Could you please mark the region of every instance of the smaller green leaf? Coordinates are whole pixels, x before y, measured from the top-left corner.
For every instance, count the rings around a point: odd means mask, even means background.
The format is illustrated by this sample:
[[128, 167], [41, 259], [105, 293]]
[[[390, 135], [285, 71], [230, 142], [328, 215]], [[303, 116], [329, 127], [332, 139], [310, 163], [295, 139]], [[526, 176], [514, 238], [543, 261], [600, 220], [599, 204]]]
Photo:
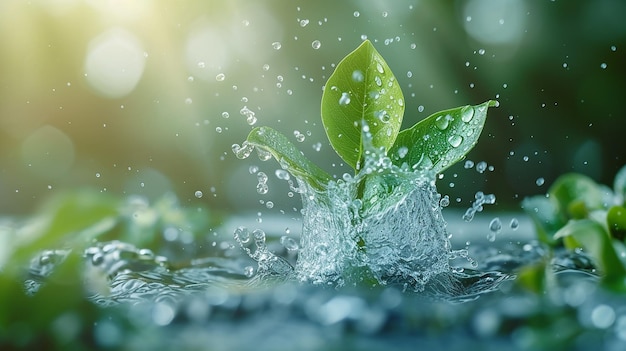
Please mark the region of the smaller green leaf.
[[438, 112], [417, 123], [412, 127], [400, 132], [395, 143], [388, 153], [394, 164], [401, 166], [406, 163], [411, 169], [439, 173], [463, 158], [475, 146], [481, 133], [486, 119], [488, 107], [497, 107], [499, 102], [491, 100], [476, 106], [465, 106]]
[[362, 128], [366, 124], [372, 137], [371, 143], [376, 148], [384, 147], [386, 151], [392, 146], [401, 126], [404, 110], [404, 101], [402, 92], [397, 80], [383, 58], [376, 50], [370, 41], [366, 40], [355, 50], [346, 56], [337, 66], [325, 85], [322, 98], [321, 109], [322, 121], [331, 145], [340, 157], [349, 165], [356, 170], [360, 169], [363, 152]]
[[272, 128], [266, 127], [257, 127], [250, 132], [247, 139], [248, 144], [270, 153], [281, 165], [284, 168], [296, 177], [306, 182], [317, 190], [323, 190], [332, 178], [323, 170], [314, 164], [309, 160], [289, 141], [287, 137]]
[[607, 224], [612, 237], [623, 242], [626, 237], [626, 208], [622, 206], [614, 206], [609, 209], [607, 216]]
[[617, 254], [609, 235], [603, 227], [598, 223], [589, 219], [583, 219], [581, 220], [571, 220], [554, 235], [555, 239], [563, 239], [567, 246], [571, 248], [582, 247], [594, 260], [599, 269], [604, 273], [604, 281], [616, 288], [623, 289], [626, 276], [626, 270]]

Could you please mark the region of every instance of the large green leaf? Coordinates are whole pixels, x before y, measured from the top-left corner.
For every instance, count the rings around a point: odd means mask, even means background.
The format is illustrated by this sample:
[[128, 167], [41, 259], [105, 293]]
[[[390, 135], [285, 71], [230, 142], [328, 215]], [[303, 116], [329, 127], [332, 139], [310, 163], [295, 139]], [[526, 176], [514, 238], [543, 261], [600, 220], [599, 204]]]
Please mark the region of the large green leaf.
[[272, 128], [266, 127], [257, 127], [250, 132], [247, 139], [248, 144], [266, 151], [270, 153], [285, 169], [295, 176], [305, 181], [310, 185], [319, 190], [324, 189], [331, 178], [326, 172], [314, 164], [309, 160], [289, 141], [287, 137]]
[[464, 157], [476, 144], [481, 133], [487, 114], [488, 107], [498, 107], [497, 101], [490, 100], [482, 104], [474, 106], [465, 106], [438, 112], [417, 123], [412, 127], [399, 133], [395, 143], [388, 153], [394, 164], [401, 166], [405, 163], [414, 170], [431, 171], [435, 173], [441, 172]]
[[404, 112], [404, 100], [402, 92], [398, 83], [392, 72], [382, 57], [373, 46], [370, 41], [366, 40], [355, 50], [344, 58], [337, 66], [335, 70], [326, 83], [323, 93], [321, 107], [322, 121], [331, 144], [335, 151], [348, 165], [357, 170], [361, 167], [360, 162], [363, 156], [362, 130], [364, 125], [368, 127], [372, 137], [372, 145], [377, 148], [384, 147], [386, 151], [393, 145], [400, 128]]

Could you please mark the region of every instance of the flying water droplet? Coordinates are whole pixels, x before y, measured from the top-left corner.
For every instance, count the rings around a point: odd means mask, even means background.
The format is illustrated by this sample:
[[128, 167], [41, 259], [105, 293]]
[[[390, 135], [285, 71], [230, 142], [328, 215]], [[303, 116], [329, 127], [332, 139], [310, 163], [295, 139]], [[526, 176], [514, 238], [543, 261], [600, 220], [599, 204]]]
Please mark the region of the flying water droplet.
[[280, 42], [273, 42], [272, 45], [273, 49], [277, 50], [281, 49], [282, 45]]
[[220, 82], [225, 80], [225, 75], [224, 73], [220, 73], [216, 75], [216, 81]]
[[292, 238], [287, 236], [282, 236], [280, 239], [280, 243], [289, 251], [293, 251], [298, 250], [299, 247], [297, 242]]
[[320, 48], [321, 46], [321, 42], [318, 40], [314, 40], [312, 43], [312, 48], [316, 50]]
[[202, 198], [203, 194], [203, 192], [199, 190], [197, 191], [195, 191], [194, 196], [197, 198]]
[[537, 178], [535, 183], [536, 183], [537, 186], [541, 186], [545, 183], [545, 179], [542, 177], [538, 178]]
[[238, 144], [233, 144], [232, 147], [231, 147], [237, 158], [242, 159], [248, 158], [254, 149], [254, 146], [249, 144], [247, 141], [244, 141], [241, 146]]
[[510, 222], [510, 228], [513, 230], [517, 230], [519, 227], [519, 222], [517, 218], [512, 218]]

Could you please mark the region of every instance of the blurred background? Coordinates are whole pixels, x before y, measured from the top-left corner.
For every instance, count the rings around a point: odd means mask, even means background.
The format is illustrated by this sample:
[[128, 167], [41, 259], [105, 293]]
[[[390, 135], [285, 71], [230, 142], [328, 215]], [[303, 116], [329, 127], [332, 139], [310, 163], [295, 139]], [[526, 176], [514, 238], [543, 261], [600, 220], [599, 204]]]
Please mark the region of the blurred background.
[[[610, 185], [616, 171], [626, 163], [624, 98], [626, 91], [626, 2], [618, 0], [575, 1], [470, 0], [466, 1], [246, 1], [2, 0], [0, 8], [0, 215], [28, 214], [52, 193], [83, 187], [121, 195], [140, 194], [152, 199], [174, 191], [185, 205], [204, 205], [227, 212], [262, 211], [292, 212], [298, 208], [300, 199], [289, 192], [287, 184], [273, 176], [279, 164], [256, 159], [238, 160], [231, 151], [232, 143], [241, 143], [253, 126], [268, 125], [286, 134], [315, 162], [333, 174], [348, 172], [327, 142], [319, 117], [322, 88], [338, 61], [367, 38], [371, 40], [394, 72], [403, 89], [406, 103], [405, 128], [437, 111], [496, 98], [501, 107], [491, 110], [479, 144], [467, 158], [476, 164], [484, 160], [490, 168], [482, 174], [463, 162], [446, 171], [438, 183], [439, 191], [453, 198], [452, 206], [467, 207], [476, 191], [495, 193], [502, 208], [516, 209], [523, 197], [544, 192], [557, 176], [574, 170]], [[256, 178], [251, 166], [269, 174], [269, 194], [256, 194]], [[252, 112], [257, 122], [250, 126], [245, 115]], [[304, 134], [304, 141], [296, 142], [296, 134]]]

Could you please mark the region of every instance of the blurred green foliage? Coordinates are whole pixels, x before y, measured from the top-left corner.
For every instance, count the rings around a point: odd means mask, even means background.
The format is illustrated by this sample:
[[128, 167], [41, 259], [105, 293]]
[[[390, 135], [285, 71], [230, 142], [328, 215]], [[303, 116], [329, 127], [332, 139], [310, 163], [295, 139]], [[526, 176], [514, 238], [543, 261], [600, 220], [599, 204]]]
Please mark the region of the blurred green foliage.
[[[484, 132], [486, 139], [468, 156], [475, 161], [486, 161], [496, 169], [488, 174], [467, 171], [460, 165], [448, 170], [439, 191], [462, 198], [465, 207], [477, 189], [497, 194], [500, 204], [514, 207], [519, 199], [538, 191], [535, 180], [542, 176], [548, 183], [564, 172], [577, 171], [605, 184], [624, 162], [625, 150], [612, 145], [624, 134], [621, 94], [625, 89], [626, 26], [622, 18], [626, 5], [620, 0], [585, 2], [508, 0], [360, 2], [250, 1], [122, 2], [103, 2], [70, 0], [25, 2], [10, 0], [0, 3], [0, 115], [0, 214], [27, 214], [53, 192], [86, 185], [115, 194], [141, 194], [153, 200], [172, 190], [184, 201], [236, 211], [259, 208], [258, 195], [254, 194], [255, 179], [229, 151], [232, 144], [241, 142], [252, 128], [238, 112], [245, 106], [255, 113], [259, 124], [272, 126], [287, 136], [297, 130], [307, 136], [302, 148], [314, 162], [336, 175], [349, 170], [331, 150], [319, 120], [321, 89], [340, 59], [367, 36], [392, 66], [406, 98], [405, 128], [441, 109], [498, 98], [502, 105]], [[275, 189], [262, 198], [276, 203], [275, 212], [297, 206], [298, 200], [285, 196], [289, 189], [274, 180]], [[206, 193], [202, 200], [192, 197], [197, 189]], [[316, 143], [323, 143], [319, 153], [312, 149]], [[320, 48], [313, 48], [313, 40], [320, 40]], [[454, 188], [448, 186], [455, 172]]]

